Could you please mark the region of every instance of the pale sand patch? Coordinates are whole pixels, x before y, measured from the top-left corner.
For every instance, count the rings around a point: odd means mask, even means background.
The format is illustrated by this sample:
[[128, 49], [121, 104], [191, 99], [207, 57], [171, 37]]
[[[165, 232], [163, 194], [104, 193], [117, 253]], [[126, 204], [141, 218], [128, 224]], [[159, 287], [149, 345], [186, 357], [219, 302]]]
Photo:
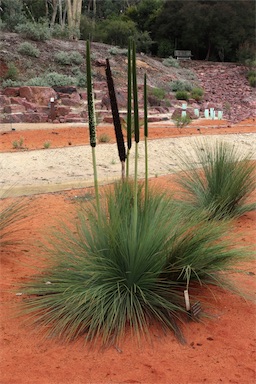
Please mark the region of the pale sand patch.
[[[11, 194], [26, 194], [48, 192], [90, 186], [94, 185], [94, 179], [92, 163], [91, 147], [87, 145], [57, 149], [38, 150], [25, 152], [5, 153], [0, 153], [1, 175], [1, 188], [3, 192], [9, 190]], [[194, 137], [183, 137], [152, 140], [148, 141], [148, 159], [149, 177], [156, 177], [173, 173], [179, 171], [179, 159], [177, 153], [193, 156], [192, 143], [200, 140], [204, 140], [208, 143], [218, 139], [238, 145], [241, 150], [245, 153], [251, 152], [254, 160], [256, 157], [256, 133], [241, 134], [217, 135]], [[117, 148], [116, 144], [101, 144], [96, 147], [97, 169], [97, 175], [100, 184], [111, 182], [120, 178], [121, 174], [121, 167], [118, 156]], [[138, 174], [139, 178], [144, 178], [145, 174], [145, 160], [144, 141], [139, 142], [139, 153]], [[134, 168], [135, 146], [133, 144], [130, 157], [130, 176], [134, 175]]]

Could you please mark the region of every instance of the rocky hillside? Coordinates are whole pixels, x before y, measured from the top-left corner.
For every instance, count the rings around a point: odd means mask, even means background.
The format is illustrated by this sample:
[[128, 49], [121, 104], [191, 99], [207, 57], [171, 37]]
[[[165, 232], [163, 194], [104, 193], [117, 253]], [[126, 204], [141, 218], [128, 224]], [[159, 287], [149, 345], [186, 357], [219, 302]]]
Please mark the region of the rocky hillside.
[[[11, 63], [17, 70], [17, 79], [20, 84], [14, 89], [1, 87], [1, 101], [2, 123], [11, 121], [44, 122], [50, 119], [62, 122], [86, 121], [86, 93], [84, 88], [80, 86], [49, 89], [41, 89], [41, 92], [47, 92], [44, 96], [39, 95], [39, 89], [35, 90], [34, 87], [24, 87], [25, 81], [54, 72], [74, 77], [78, 75], [85, 80], [85, 41], [70, 41], [54, 40], [43, 42], [30, 42], [38, 51], [37, 58], [19, 52], [21, 46], [24, 41], [19, 35], [12, 33], [2, 33], [0, 47], [0, 79], [2, 85], [8, 74], [8, 69]], [[171, 119], [174, 113], [181, 113], [181, 101], [176, 100], [175, 95], [171, 90], [171, 82], [178, 80], [187, 81], [194, 87], [202, 87], [205, 93], [202, 101], [188, 100], [188, 113], [194, 118], [194, 108], [199, 109], [202, 117], [205, 109], [211, 107], [224, 112], [224, 117], [234, 122], [250, 117], [254, 117], [256, 112], [255, 90], [249, 86], [246, 76], [248, 70], [245, 66], [228, 63], [199, 62], [191, 60], [179, 62], [178, 68], [164, 65], [163, 60], [138, 54], [137, 58], [139, 93], [142, 102], [142, 91], [143, 77], [146, 70], [148, 77], [148, 84], [152, 91], [149, 95], [150, 115], [151, 120], [158, 119]], [[110, 119], [109, 103], [105, 75], [105, 59], [109, 57], [117, 92], [117, 96], [121, 113], [125, 114], [126, 102], [126, 84], [127, 56], [122, 50], [101, 43], [93, 43], [91, 49], [97, 112], [98, 118], [106, 121]], [[81, 63], [69, 65], [59, 64], [55, 56], [61, 52], [70, 55], [74, 52], [79, 52], [83, 59]], [[55, 97], [54, 114], [50, 113], [49, 101], [50, 97]], [[154, 92], [155, 87], [162, 91]]]

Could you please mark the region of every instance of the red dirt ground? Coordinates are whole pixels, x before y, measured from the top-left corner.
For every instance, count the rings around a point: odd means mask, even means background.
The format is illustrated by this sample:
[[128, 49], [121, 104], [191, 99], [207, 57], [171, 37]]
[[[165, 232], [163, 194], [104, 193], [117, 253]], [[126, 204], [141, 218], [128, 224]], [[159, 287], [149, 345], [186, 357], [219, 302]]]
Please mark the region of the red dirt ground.
[[[98, 384], [121, 383], [166, 384], [214, 383], [253, 384], [256, 378], [255, 366], [256, 326], [255, 318], [256, 312], [253, 302], [217, 288], [211, 288], [211, 292], [205, 292], [212, 317], [201, 322], [184, 323], [183, 329], [188, 345], [180, 345], [172, 333], [165, 334], [154, 325], [151, 330], [152, 344], [143, 340], [139, 346], [129, 333], [120, 345], [103, 350], [96, 348], [92, 351], [80, 341], [66, 345], [53, 340], [44, 340], [31, 328], [25, 327], [22, 318], [16, 316], [16, 308], [22, 297], [16, 295], [19, 290], [19, 284], [35, 272], [34, 268], [43, 264], [41, 247], [36, 242], [44, 240], [46, 231], [51, 227], [57, 225], [55, 220], [68, 214], [75, 214], [75, 196], [83, 196], [93, 189], [83, 189], [47, 194], [36, 195], [24, 198], [29, 204], [32, 214], [22, 225], [20, 236], [21, 243], [11, 248], [2, 248], [0, 253], [1, 269], [1, 311], [0, 315], [1, 339], [0, 384]], [[84, 144], [84, 128], [59, 129], [31, 131], [13, 132], [1, 136], [3, 150], [10, 152], [15, 135], [24, 137], [24, 143], [29, 149], [41, 147], [43, 142], [51, 140], [51, 147], [68, 145], [68, 140], [74, 145]], [[232, 231], [244, 245], [255, 245], [255, 230], [256, 212], [250, 212], [235, 221]], [[251, 261], [242, 265], [249, 273], [232, 276], [237, 283], [245, 292], [255, 295], [256, 289], [255, 275], [256, 267]], [[181, 133], [175, 128], [151, 128], [149, 134], [151, 138], [176, 134], [200, 134], [196, 129], [193, 133], [190, 128], [184, 128]], [[158, 187], [177, 191], [174, 175], [151, 179], [151, 183]], [[231, 129], [235, 132], [250, 132], [254, 129], [252, 123], [246, 122], [235, 127], [225, 128], [216, 128], [218, 134], [225, 133]], [[112, 137], [113, 128], [107, 127], [105, 132]], [[215, 129], [204, 128], [209, 132], [213, 133]], [[256, 192], [251, 198], [256, 202]], [[55, 130], [59, 135], [52, 134]]]

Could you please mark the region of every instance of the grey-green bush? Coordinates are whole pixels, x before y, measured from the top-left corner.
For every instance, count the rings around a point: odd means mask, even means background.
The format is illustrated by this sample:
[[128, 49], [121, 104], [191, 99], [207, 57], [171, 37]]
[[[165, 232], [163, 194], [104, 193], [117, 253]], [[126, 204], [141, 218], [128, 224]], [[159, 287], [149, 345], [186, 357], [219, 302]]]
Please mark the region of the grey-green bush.
[[170, 84], [171, 91], [175, 92], [180, 91], [186, 91], [190, 92], [191, 91], [193, 87], [191, 83], [185, 80], [174, 80], [176, 81], [172, 81]]
[[33, 78], [26, 82], [27, 85], [34, 86], [51, 86], [49, 87], [56, 86], [76, 85], [78, 80], [74, 77], [69, 76], [61, 74], [54, 72], [52, 72], [38, 77]]
[[163, 60], [163, 65], [169, 67], [174, 67], [178, 68], [180, 66], [178, 60], [170, 56], [170, 57]]
[[34, 57], [38, 58], [40, 55], [40, 50], [38, 49], [30, 43], [28, 42], [22, 42], [18, 49], [18, 52], [22, 54], [27, 56]]
[[56, 53], [54, 57], [56, 61], [60, 64], [65, 65], [70, 65], [74, 64], [79, 65], [83, 62], [83, 56], [78, 52], [74, 51], [68, 52], [61, 51], [57, 53]]
[[187, 100], [189, 99], [189, 95], [187, 91], [177, 91], [175, 94], [176, 99], [179, 100]]
[[[251, 154], [242, 152], [239, 147], [223, 142], [216, 141], [215, 143], [198, 142], [194, 146], [195, 156], [190, 155], [186, 157], [181, 155], [182, 168], [183, 172], [178, 176], [178, 180], [184, 191], [183, 202], [185, 202], [194, 209], [204, 209], [210, 218], [223, 218], [239, 216], [245, 212], [256, 209], [256, 204], [248, 204], [248, 197], [255, 188], [256, 184], [254, 174], [255, 170], [255, 166], [251, 159]], [[199, 163], [202, 168], [196, 167]]]
[[20, 34], [25, 38], [27, 38], [36, 41], [45, 41], [50, 39], [51, 37], [51, 31], [47, 23], [46, 22], [42, 23], [28, 22], [24, 24], [20, 24], [16, 26], [15, 31]]

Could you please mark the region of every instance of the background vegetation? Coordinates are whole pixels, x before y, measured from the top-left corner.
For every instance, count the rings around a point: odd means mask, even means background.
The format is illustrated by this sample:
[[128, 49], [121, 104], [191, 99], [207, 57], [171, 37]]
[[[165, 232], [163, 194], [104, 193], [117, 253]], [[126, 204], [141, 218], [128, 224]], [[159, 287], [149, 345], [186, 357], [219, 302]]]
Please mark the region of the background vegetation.
[[202, 0], [103, 0], [1, 0], [0, 4], [2, 9], [0, 25], [2, 29], [19, 32], [33, 40], [44, 40], [50, 37], [76, 39], [89, 39], [126, 48], [130, 35], [136, 40], [137, 50], [163, 57], [173, 56], [175, 49], [191, 49], [194, 59], [202, 59], [218, 61], [246, 61], [255, 60], [255, 2], [250, 0], [223, 1]]

